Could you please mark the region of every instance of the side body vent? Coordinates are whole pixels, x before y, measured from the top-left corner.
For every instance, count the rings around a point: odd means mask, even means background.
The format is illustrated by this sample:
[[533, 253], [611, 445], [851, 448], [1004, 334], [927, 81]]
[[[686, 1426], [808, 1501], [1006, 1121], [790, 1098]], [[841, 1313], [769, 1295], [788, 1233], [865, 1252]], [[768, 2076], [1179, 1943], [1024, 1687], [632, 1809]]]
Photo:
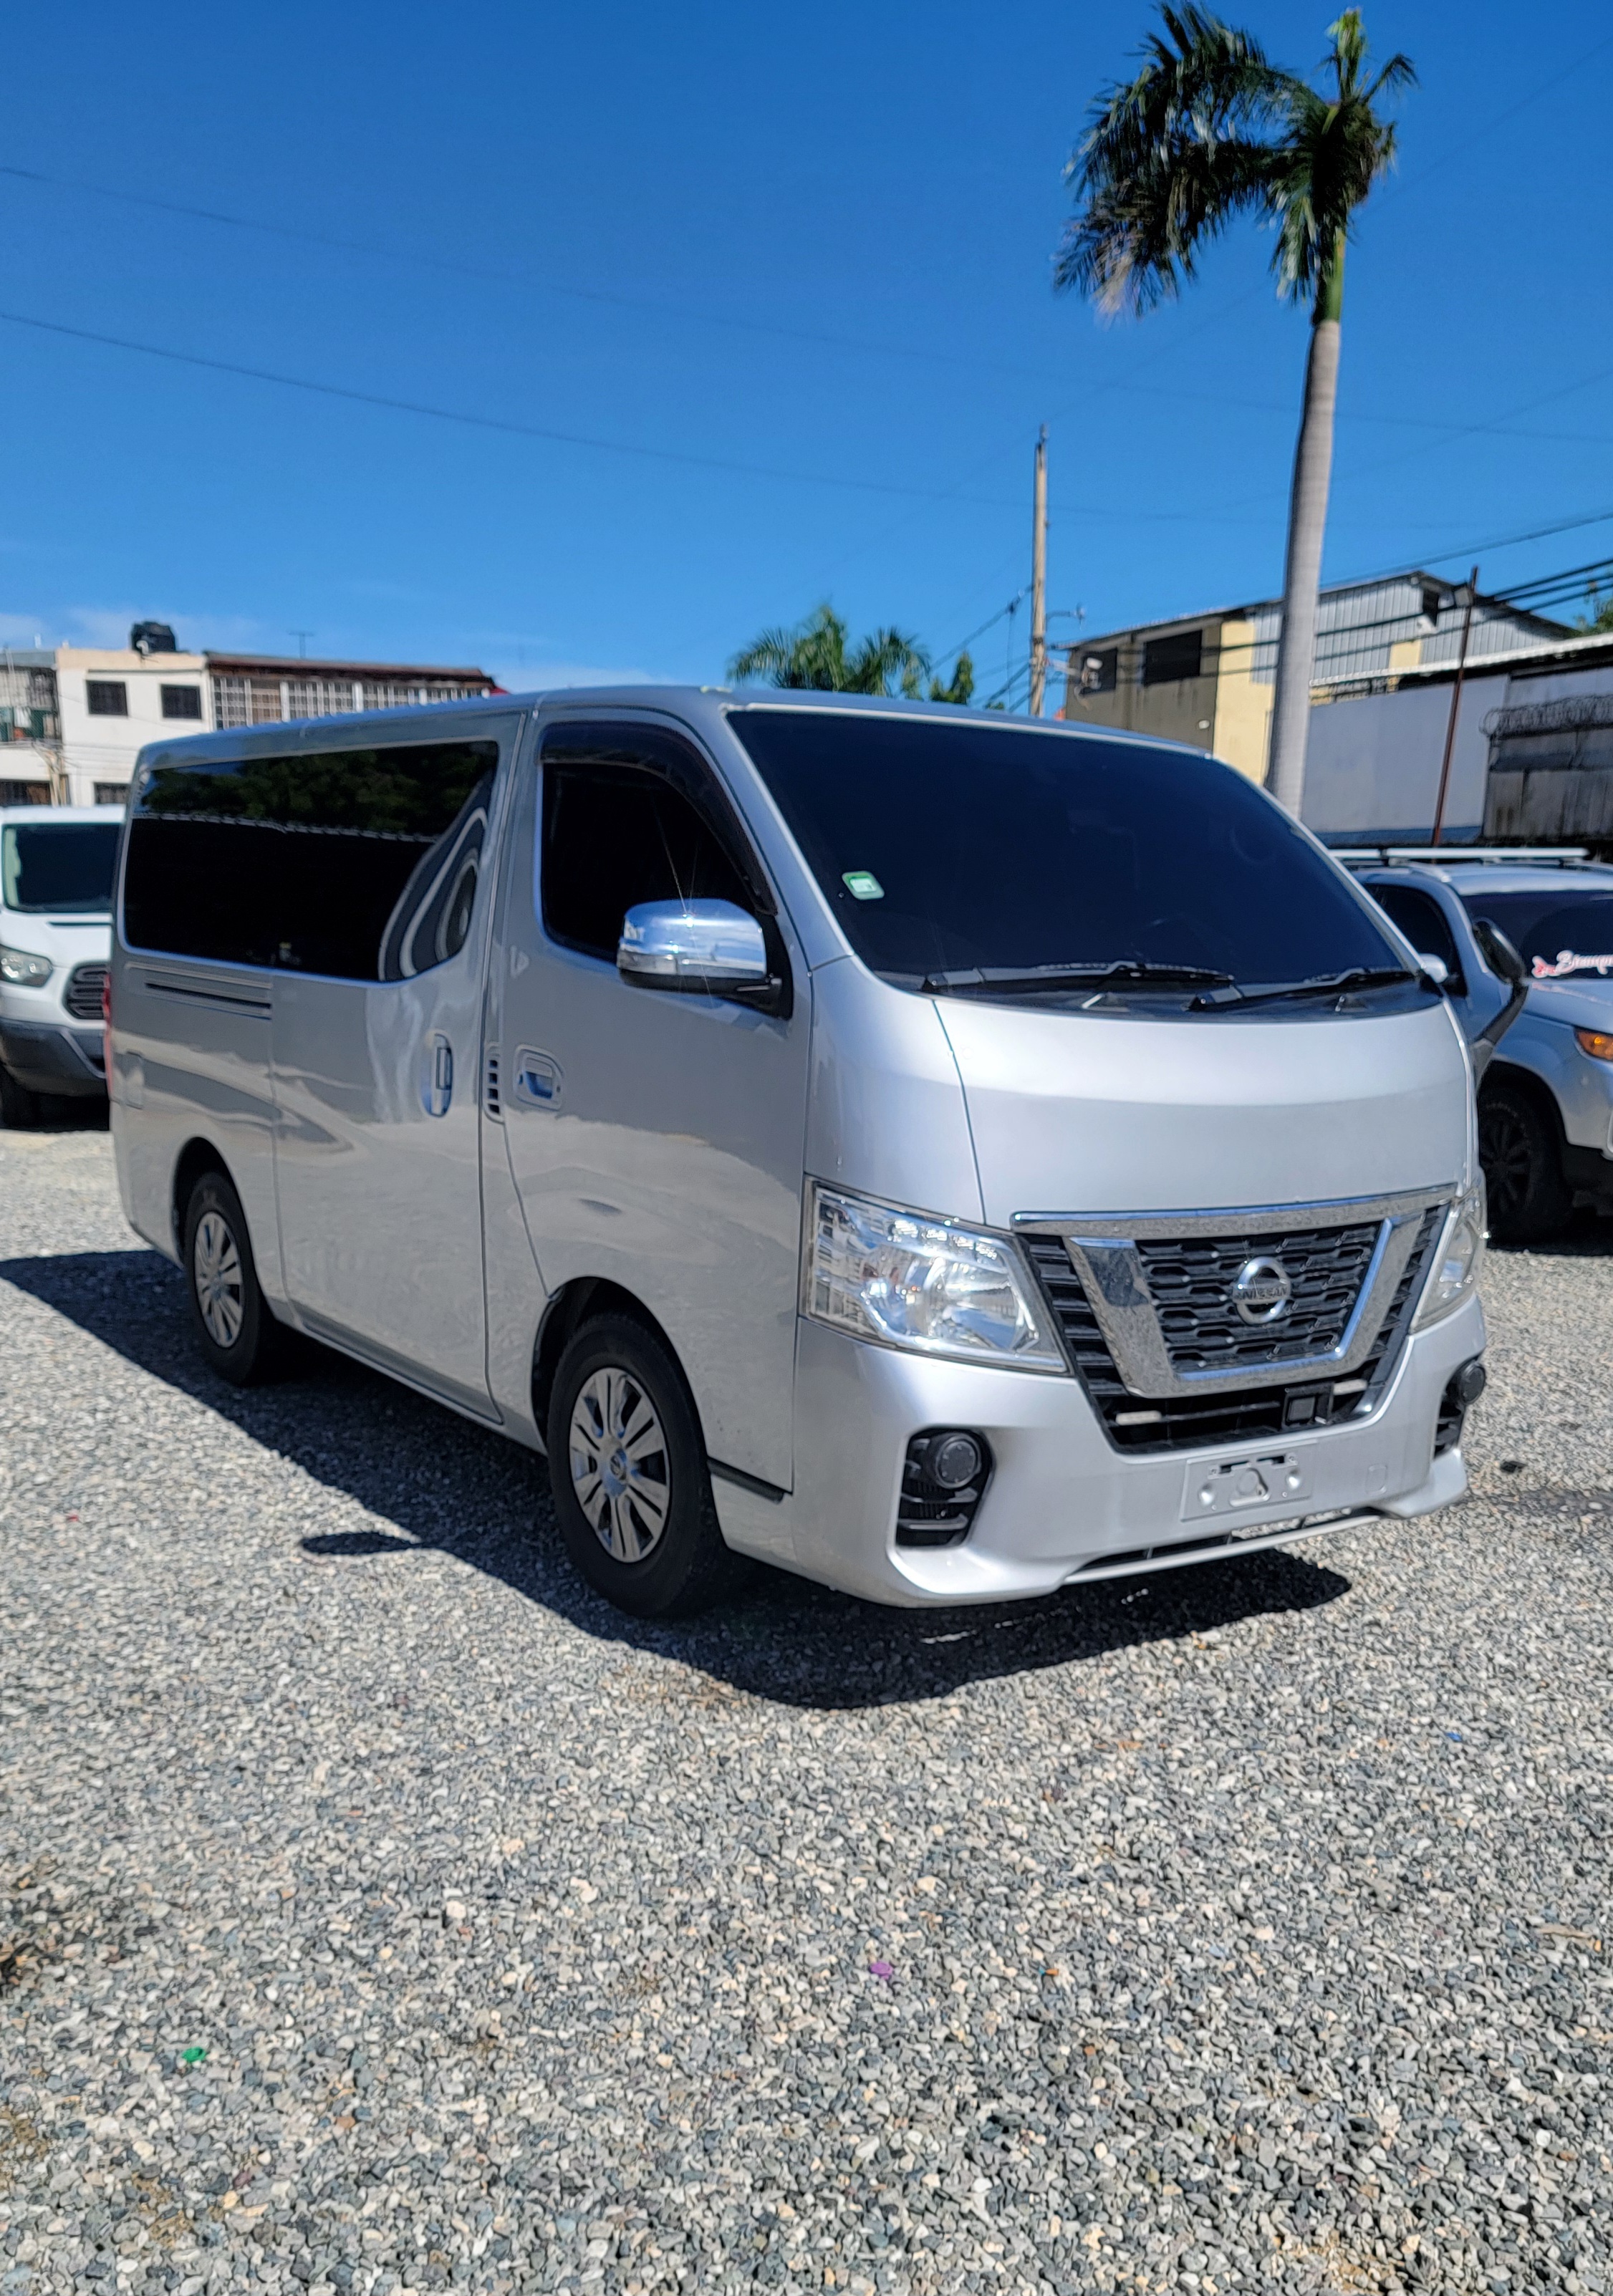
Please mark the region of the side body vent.
[[494, 1120], [501, 1120], [502, 1110], [500, 1095], [499, 1056], [496, 1048], [490, 1048], [487, 1051], [485, 1064], [483, 1104], [486, 1114]]

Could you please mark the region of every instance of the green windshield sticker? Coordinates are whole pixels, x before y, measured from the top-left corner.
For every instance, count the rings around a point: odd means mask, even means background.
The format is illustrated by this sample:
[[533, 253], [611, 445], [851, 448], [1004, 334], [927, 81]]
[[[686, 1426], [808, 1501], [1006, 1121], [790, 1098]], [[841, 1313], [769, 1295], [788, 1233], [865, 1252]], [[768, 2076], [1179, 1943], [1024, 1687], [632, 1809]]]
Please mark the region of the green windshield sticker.
[[873, 874], [866, 871], [852, 871], [844, 873], [843, 882], [854, 898], [860, 900], [876, 900], [884, 898], [884, 889]]

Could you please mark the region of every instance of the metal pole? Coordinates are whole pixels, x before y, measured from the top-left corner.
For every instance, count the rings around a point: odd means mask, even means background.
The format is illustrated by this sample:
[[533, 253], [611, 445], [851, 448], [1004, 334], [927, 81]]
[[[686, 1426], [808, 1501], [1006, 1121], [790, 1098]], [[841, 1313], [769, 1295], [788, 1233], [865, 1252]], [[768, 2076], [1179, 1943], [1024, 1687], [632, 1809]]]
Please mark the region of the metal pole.
[[1045, 423], [1041, 430], [1035, 452], [1033, 514], [1031, 647], [1030, 715], [1040, 719], [1043, 713], [1047, 666], [1045, 591], [1047, 512], [1046, 461], [1047, 429]]
[[1431, 844], [1437, 847], [1441, 842], [1447, 791], [1477, 592], [1479, 568], [1476, 564], [1471, 570], [1456, 672], [1445, 736], [1431, 840]]

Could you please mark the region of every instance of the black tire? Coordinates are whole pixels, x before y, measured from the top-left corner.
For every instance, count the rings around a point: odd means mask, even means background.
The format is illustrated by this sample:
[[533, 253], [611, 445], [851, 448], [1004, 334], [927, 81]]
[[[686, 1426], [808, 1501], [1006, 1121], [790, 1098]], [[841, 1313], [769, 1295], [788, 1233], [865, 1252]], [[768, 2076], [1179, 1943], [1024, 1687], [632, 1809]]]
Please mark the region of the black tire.
[[209, 1366], [232, 1384], [245, 1387], [276, 1375], [284, 1365], [287, 1335], [265, 1302], [257, 1277], [244, 1213], [235, 1191], [222, 1171], [203, 1173], [192, 1190], [184, 1223], [184, 1256], [187, 1285], [199, 1344]]
[[33, 1128], [39, 1121], [41, 1110], [39, 1095], [24, 1086], [4, 1066], [0, 1064], [0, 1125], [13, 1129]]
[[1486, 1185], [1490, 1233], [1497, 1242], [1528, 1243], [1547, 1240], [1565, 1227], [1572, 1210], [1572, 1193], [1564, 1176], [1556, 1130], [1532, 1095], [1503, 1081], [1486, 1086], [1478, 1103], [1479, 1152]]
[[717, 1520], [696, 1414], [679, 1367], [667, 1349], [646, 1327], [622, 1315], [606, 1315], [587, 1323], [570, 1340], [558, 1364], [550, 1397], [546, 1431], [555, 1511], [571, 1558], [588, 1582], [623, 1611], [646, 1619], [691, 1615], [726, 1597], [742, 1580], [746, 1565], [724, 1545]]

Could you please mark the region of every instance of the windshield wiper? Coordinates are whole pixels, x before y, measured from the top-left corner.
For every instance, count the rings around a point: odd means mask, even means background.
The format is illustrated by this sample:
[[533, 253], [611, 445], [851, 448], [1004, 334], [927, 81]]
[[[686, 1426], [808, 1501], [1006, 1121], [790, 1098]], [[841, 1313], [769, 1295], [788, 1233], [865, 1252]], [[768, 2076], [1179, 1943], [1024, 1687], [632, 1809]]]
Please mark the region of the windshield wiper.
[[922, 983], [924, 993], [937, 994], [972, 989], [1009, 990], [1135, 985], [1187, 986], [1206, 988], [1222, 988], [1233, 985], [1232, 974], [1200, 967], [1120, 960], [1102, 965], [1050, 965], [1025, 968], [977, 968], [926, 973]]
[[1428, 976], [1400, 967], [1355, 966], [1330, 975], [1321, 975], [1275, 988], [1240, 993], [1235, 1005], [1219, 1009], [1243, 1009], [1255, 1004], [1314, 996], [1336, 995], [1354, 988], [1389, 985], [1396, 982], [1427, 980]]

